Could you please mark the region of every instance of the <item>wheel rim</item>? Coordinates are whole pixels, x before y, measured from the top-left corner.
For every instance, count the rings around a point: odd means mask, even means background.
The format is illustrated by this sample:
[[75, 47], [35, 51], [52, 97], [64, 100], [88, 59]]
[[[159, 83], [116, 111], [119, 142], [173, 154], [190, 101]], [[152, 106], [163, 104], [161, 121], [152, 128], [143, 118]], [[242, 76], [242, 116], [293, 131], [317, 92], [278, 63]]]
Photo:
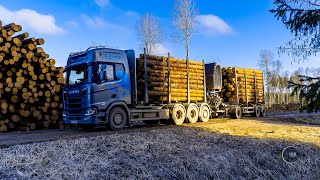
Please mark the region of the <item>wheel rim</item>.
[[203, 117], [207, 119], [209, 114], [207, 109], [204, 109], [203, 116]]
[[260, 109], [258, 107], [256, 110], [256, 116], [259, 117], [260, 115]]
[[196, 115], [198, 113], [194, 110], [191, 110], [191, 116], [193, 119]]
[[198, 121], [199, 117], [199, 111], [197, 105], [193, 104], [191, 104], [188, 106], [187, 113], [187, 119], [189, 123], [196, 123]]
[[241, 109], [239, 107], [237, 110], [237, 115], [240, 120], [241, 117]]
[[207, 122], [209, 119], [209, 108], [208, 110], [207, 106], [203, 106], [201, 109], [201, 115], [200, 113], [201, 117], [202, 118], [200, 118], [202, 122]]
[[174, 122], [176, 125], [180, 125], [183, 124], [184, 121], [186, 116], [186, 112], [184, 111], [183, 107], [179, 106], [175, 106], [173, 109], [172, 116], [172, 118]]
[[262, 116], [265, 117], [266, 115], [266, 109], [263, 108], [262, 111]]
[[114, 119], [115, 120], [113, 120], [116, 125], [118, 125], [122, 123], [123, 119], [122, 115], [120, 114], [115, 114]]
[[179, 121], [182, 117], [182, 112], [181, 111], [177, 111], [176, 116], [176, 117]]

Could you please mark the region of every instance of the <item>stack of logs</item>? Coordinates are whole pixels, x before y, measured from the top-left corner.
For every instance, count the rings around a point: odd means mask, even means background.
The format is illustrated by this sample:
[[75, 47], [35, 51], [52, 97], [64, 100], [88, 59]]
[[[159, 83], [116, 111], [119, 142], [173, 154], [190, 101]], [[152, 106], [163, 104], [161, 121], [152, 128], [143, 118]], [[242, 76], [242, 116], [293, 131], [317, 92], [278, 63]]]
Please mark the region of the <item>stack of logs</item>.
[[18, 130], [22, 130], [26, 131], [35, 129], [58, 128], [63, 126], [61, 119], [63, 105], [62, 102], [62, 90], [60, 85], [64, 83], [63, 70], [65, 69], [55, 67], [55, 60], [50, 58], [39, 45], [43, 45], [45, 41], [41, 38], [37, 39], [29, 36], [27, 32], [16, 35], [14, 34], [22, 30], [22, 27], [13, 23], [3, 26], [0, 20], [0, 66], [1, 70], [0, 75], [0, 131]]
[[[149, 101], [153, 103], [164, 103], [168, 102], [169, 97], [169, 93], [168, 86], [169, 88], [168, 79], [169, 74], [168, 69], [168, 57], [158, 56], [153, 56], [147, 55], [147, 65], [149, 92]], [[171, 99], [172, 102], [187, 102], [187, 67], [186, 60], [179, 59], [175, 58], [170, 58], [170, 77]], [[189, 70], [190, 98], [190, 102], [200, 102], [204, 100], [204, 79], [203, 62], [189, 61]], [[137, 58], [138, 99], [143, 101], [144, 87], [144, 56], [142, 53], [138, 59]]]
[[259, 70], [244, 68], [229, 67], [225, 68], [222, 68], [223, 82], [223, 88], [220, 95], [223, 97], [225, 102], [233, 103], [237, 102], [237, 96], [238, 94], [239, 103], [247, 103], [260, 104], [264, 103], [264, 94], [263, 75], [263, 71]]

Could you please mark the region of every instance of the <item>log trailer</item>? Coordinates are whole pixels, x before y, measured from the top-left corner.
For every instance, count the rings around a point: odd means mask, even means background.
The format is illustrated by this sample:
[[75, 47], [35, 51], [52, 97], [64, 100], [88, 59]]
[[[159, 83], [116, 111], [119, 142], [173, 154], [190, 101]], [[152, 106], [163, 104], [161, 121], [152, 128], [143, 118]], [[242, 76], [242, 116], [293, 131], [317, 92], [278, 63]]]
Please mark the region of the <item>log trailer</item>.
[[[223, 115], [230, 115], [230, 117], [237, 119], [246, 114], [258, 117], [266, 115], [266, 109], [263, 103], [241, 103], [238, 101], [235, 103], [224, 102], [220, 95], [223, 88], [223, 78], [220, 65], [213, 63], [205, 64], [202, 62], [194, 72], [201, 72], [202, 82], [201, 88], [198, 92], [204, 93], [202, 97], [194, 99], [193, 97], [190, 83], [198, 83], [198, 81], [190, 81], [191, 67], [188, 61], [179, 61], [168, 54], [168, 57], [163, 57], [163, 67], [162, 76], [166, 88], [162, 88], [163, 92], [158, 96], [163, 98], [158, 101], [150, 100], [151, 95], [150, 86], [155, 83], [149, 77], [151, 71], [148, 63], [149, 59], [145, 53], [136, 59], [134, 50], [120, 50], [101, 47], [90, 47], [86, 51], [73, 53], [69, 55], [66, 68], [66, 85], [63, 92], [63, 119], [65, 124], [92, 125], [103, 126], [107, 125], [114, 130], [122, 129], [126, 126], [133, 122], [142, 121], [148, 123], [162, 121], [172, 122], [178, 126], [185, 122], [196, 123], [197, 121], [206, 122], [211, 118]], [[175, 81], [176, 76], [171, 75], [179, 67], [186, 67], [186, 82], [182, 80], [180, 84], [186, 83], [186, 90], [182, 93], [174, 91], [174, 82], [179, 85], [180, 80]], [[152, 71], [156, 76], [158, 71]], [[143, 72], [139, 67], [143, 67]], [[173, 64], [178, 62], [181, 64]], [[139, 79], [142, 75], [143, 79]]]

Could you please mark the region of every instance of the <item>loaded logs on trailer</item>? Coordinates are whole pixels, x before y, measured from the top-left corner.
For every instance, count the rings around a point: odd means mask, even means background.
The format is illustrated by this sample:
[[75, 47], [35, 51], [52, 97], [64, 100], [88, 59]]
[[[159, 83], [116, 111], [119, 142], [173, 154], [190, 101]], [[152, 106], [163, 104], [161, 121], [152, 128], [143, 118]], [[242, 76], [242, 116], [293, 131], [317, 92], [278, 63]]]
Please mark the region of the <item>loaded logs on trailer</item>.
[[222, 68], [223, 82], [223, 88], [221, 92], [220, 96], [223, 97], [225, 102], [235, 103], [248, 104], [264, 104], [264, 92], [263, 75], [263, 71], [254, 69], [244, 68], [231, 67]]
[[[148, 77], [148, 85], [149, 101], [152, 103], [168, 103], [170, 97], [171, 102], [187, 102], [188, 98], [187, 66], [186, 62], [188, 61], [171, 57], [169, 62], [168, 57], [147, 55], [146, 57]], [[189, 70], [190, 98], [190, 102], [204, 102], [204, 66], [202, 62], [192, 61], [189, 60]], [[138, 92], [138, 97], [143, 97], [144, 87], [144, 56], [142, 53], [137, 60]], [[168, 84], [169, 80], [168, 78], [170, 75], [170, 88]], [[138, 99], [142, 101], [142, 98]], [[169, 88], [170, 90], [170, 96], [169, 93]]]
[[37, 129], [53, 128], [63, 128], [63, 123], [61, 119], [63, 105], [62, 102], [62, 84], [64, 84], [63, 67], [55, 67], [55, 60], [49, 57], [40, 46], [44, 44], [44, 40], [40, 38], [29, 37], [29, 34], [26, 32], [16, 35], [16, 33], [21, 31], [22, 27], [14, 23], [2, 26], [2, 22], [0, 20], [0, 66], [1, 70], [0, 75], [0, 100], [1, 104], [0, 111], [0, 132], [12, 130], [23, 130], [25, 131]]

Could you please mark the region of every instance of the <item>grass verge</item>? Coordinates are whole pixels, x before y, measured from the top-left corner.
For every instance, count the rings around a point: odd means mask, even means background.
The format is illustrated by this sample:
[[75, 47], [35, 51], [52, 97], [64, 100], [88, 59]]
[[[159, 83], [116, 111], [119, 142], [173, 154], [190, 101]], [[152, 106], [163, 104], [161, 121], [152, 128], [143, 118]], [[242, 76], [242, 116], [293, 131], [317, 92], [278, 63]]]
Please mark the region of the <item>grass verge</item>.
[[[226, 179], [317, 179], [320, 175], [320, 152], [319, 147], [312, 144], [271, 139], [261, 139], [249, 137], [241, 137], [215, 133], [198, 127], [172, 127], [174, 128], [152, 130], [148, 132], [136, 132], [124, 134], [116, 134], [86, 138], [14, 146], [0, 150], [0, 177], [4, 178], [33, 179], [139, 179], [143, 178], [158, 179], [210, 179], [215, 178]], [[281, 157], [281, 150], [290, 145], [295, 145], [299, 151], [303, 153], [304, 157], [297, 161], [289, 164], [284, 162]]]

